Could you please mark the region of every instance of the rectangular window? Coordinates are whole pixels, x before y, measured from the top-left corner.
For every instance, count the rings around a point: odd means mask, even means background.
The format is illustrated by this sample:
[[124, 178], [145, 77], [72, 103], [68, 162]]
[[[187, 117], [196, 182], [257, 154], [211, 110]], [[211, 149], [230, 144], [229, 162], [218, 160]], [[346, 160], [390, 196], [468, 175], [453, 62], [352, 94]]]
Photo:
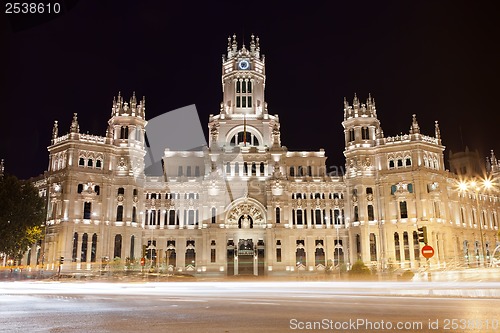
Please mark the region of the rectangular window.
[[280, 209], [278, 206], [276, 209], [276, 223], [280, 223]]
[[248, 103], [248, 107], [252, 107], [252, 98], [253, 97], [249, 96], [247, 97], [248, 101], [247, 105]]
[[406, 201], [401, 201], [400, 204], [400, 217], [403, 218], [407, 218], [408, 216], [407, 209], [407, 205]]
[[246, 106], [246, 98], [244, 95], [242, 98], [242, 107], [245, 108]]
[[215, 263], [216, 261], [216, 249], [212, 248], [211, 251], [211, 263]]
[[238, 96], [236, 98], [236, 107], [239, 107], [237, 108], [241, 107], [241, 98], [242, 97]]
[[281, 248], [277, 248], [276, 251], [276, 261], [278, 262], [282, 262], [281, 252]]
[[91, 217], [91, 203], [89, 202], [85, 202], [84, 204], [84, 208], [83, 219], [90, 219]]
[[440, 206], [439, 202], [435, 201], [437, 202], [434, 202], [435, 212], [435, 216], [436, 218], [440, 218], [441, 217], [440, 213], [440, 209], [439, 205]]
[[373, 205], [368, 205], [367, 209], [368, 213], [368, 220], [370, 221], [374, 221], [374, 210]]

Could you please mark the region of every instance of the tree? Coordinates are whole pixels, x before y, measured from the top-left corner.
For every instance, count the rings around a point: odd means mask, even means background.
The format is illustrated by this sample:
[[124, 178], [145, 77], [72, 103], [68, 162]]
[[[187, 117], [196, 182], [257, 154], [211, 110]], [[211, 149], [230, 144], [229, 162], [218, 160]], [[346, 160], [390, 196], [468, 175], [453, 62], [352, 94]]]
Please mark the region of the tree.
[[30, 182], [17, 179], [17, 177], [10, 175], [6, 175], [0, 178], [0, 253], [3, 253], [9, 257], [17, 260], [21, 259], [25, 251], [42, 237], [42, 225], [45, 217], [44, 200], [38, 195], [38, 191]]

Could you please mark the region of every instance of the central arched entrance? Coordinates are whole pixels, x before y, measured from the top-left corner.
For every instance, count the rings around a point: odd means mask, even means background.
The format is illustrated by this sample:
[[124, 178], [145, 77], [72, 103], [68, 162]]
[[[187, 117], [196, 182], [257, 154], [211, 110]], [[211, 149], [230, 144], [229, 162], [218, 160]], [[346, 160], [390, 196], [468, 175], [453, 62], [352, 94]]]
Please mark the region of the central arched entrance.
[[228, 206], [225, 221], [225, 227], [229, 229], [236, 229], [227, 240], [227, 275], [263, 275], [265, 271], [265, 244], [264, 244], [266, 224], [266, 219], [265, 208], [261, 203], [254, 199], [246, 197], [236, 200]]

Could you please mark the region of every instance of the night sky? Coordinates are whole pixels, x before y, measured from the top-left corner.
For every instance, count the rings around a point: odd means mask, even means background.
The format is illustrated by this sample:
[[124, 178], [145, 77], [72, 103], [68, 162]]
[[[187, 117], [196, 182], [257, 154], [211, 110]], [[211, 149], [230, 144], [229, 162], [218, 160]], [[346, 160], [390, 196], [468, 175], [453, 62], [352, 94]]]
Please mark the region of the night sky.
[[228, 2], [207, 1], [200, 4], [184, 1], [107, 1], [63, 1], [63, 14], [52, 19], [32, 14], [2, 14], [0, 47], [2, 60], [0, 102], [2, 125], [0, 132], [0, 158], [6, 159], [6, 171], [25, 178], [38, 175], [47, 169], [49, 144], [54, 120], [59, 120], [59, 135], [68, 133], [73, 112], [78, 113], [81, 132], [104, 136], [114, 97], [120, 90], [127, 101], [134, 90], [139, 97], [146, 96], [146, 115], [148, 119], [183, 106], [195, 104], [205, 131], [209, 114], [217, 114], [222, 97], [221, 74], [221, 55], [226, 52], [228, 36], [236, 33], [240, 46], [244, 37], [247, 48], [252, 33], [260, 37], [261, 52], [266, 56], [266, 96], [270, 113], [280, 115], [282, 142], [290, 150], [326, 150], [328, 166], [343, 165], [343, 97], [351, 102], [355, 92], [363, 103], [370, 92], [375, 99], [379, 118], [386, 136], [407, 133], [415, 112], [423, 134], [434, 135], [434, 120], [439, 120], [445, 152], [462, 150], [466, 145], [486, 156], [492, 148], [500, 155], [499, 125], [500, 31], [498, 11], [493, 2], [432, 1], [300, 2]]

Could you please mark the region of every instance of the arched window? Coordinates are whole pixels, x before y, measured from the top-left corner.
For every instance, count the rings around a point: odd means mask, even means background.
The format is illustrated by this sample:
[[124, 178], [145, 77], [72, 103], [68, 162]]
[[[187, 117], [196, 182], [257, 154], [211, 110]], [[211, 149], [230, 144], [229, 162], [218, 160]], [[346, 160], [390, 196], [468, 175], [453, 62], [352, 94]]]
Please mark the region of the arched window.
[[395, 253], [397, 263], [398, 262], [402, 261], [401, 260], [400, 246], [399, 233], [395, 232], [394, 235]]
[[395, 166], [394, 160], [390, 159], [392, 160], [389, 160], [389, 169], [393, 169]]
[[296, 261], [297, 265], [304, 265], [304, 267], [307, 263], [306, 258], [306, 252], [304, 248], [298, 248], [296, 251]]
[[362, 130], [362, 138], [363, 140], [367, 140], [371, 139], [369, 137], [369, 128], [365, 127], [363, 127]]
[[99, 185], [95, 185], [94, 187], [94, 191], [98, 196], [100, 193], [100, 187]]
[[72, 262], [75, 262], [77, 260], [78, 248], [78, 234], [76, 231], [73, 236], [73, 240], [72, 257]]
[[119, 188], [118, 189], [117, 194], [120, 195], [124, 195], [124, 189], [125, 188], [121, 187]]
[[407, 202], [405, 201], [400, 201], [399, 205], [400, 207], [400, 217], [402, 218], [406, 218], [408, 217], [407, 206]]
[[116, 221], [123, 221], [123, 207], [124, 206], [121, 205], [117, 206]]
[[405, 161], [405, 165], [408, 167], [411, 166], [411, 159], [410, 157], [406, 157]]
[[78, 184], [77, 189], [78, 194], [79, 194], [83, 192], [83, 184]]
[[359, 221], [359, 211], [358, 206], [354, 206], [354, 220], [352, 220], [356, 222]]
[[87, 262], [87, 257], [88, 239], [88, 234], [86, 233], [85, 232], [82, 236], [81, 253], [81, 262]]
[[132, 209], [132, 222], [137, 222], [137, 210], [135, 206]]
[[297, 172], [299, 177], [303, 177], [304, 175], [303, 167], [302, 166], [298, 166], [298, 170]]
[[373, 261], [377, 261], [377, 250], [376, 241], [376, 237], [374, 233], [370, 233], [370, 260]]
[[129, 257], [132, 261], [135, 257], [135, 237], [136, 236], [132, 235], [130, 241], [130, 252]]
[[121, 234], [117, 234], [115, 237], [114, 244], [114, 254], [113, 258], [121, 258], [122, 242], [122, 238]]
[[79, 164], [77, 165], [81, 166], [85, 166], [85, 162], [84, 158], [80, 157], [79, 160]]
[[84, 202], [83, 219], [90, 219], [91, 217], [91, 202]]
[[403, 160], [402, 159], [398, 159], [397, 162], [397, 164], [398, 168], [403, 167]]
[[87, 162], [87, 166], [89, 167], [93, 167], [93, 160], [91, 159], [90, 158]]
[[354, 129], [351, 128], [349, 131], [349, 142], [355, 141], [355, 133]]
[[410, 260], [410, 254], [409, 243], [409, 239], [408, 232], [405, 231], [403, 234], [403, 238], [404, 250], [405, 260]]
[[278, 207], [276, 207], [275, 212], [276, 223], [280, 223], [281, 221], [281, 215], [280, 208]]
[[102, 161], [99, 159], [97, 159], [96, 162], [96, 168], [100, 169], [101, 167], [102, 169]]
[[374, 221], [374, 210], [373, 205], [369, 204], [367, 207], [368, 216], [368, 220], [370, 221]]
[[291, 177], [294, 177], [295, 175], [295, 169], [292, 165], [290, 168], [290, 171], [289, 172]]
[[91, 262], [95, 262], [96, 261], [96, 257], [97, 241], [97, 234], [94, 233], [92, 237], [91, 252]]
[[264, 176], [265, 172], [265, 167], [264, 162], [261, 162], [260, 165], [260, 175], [263, 176]]

